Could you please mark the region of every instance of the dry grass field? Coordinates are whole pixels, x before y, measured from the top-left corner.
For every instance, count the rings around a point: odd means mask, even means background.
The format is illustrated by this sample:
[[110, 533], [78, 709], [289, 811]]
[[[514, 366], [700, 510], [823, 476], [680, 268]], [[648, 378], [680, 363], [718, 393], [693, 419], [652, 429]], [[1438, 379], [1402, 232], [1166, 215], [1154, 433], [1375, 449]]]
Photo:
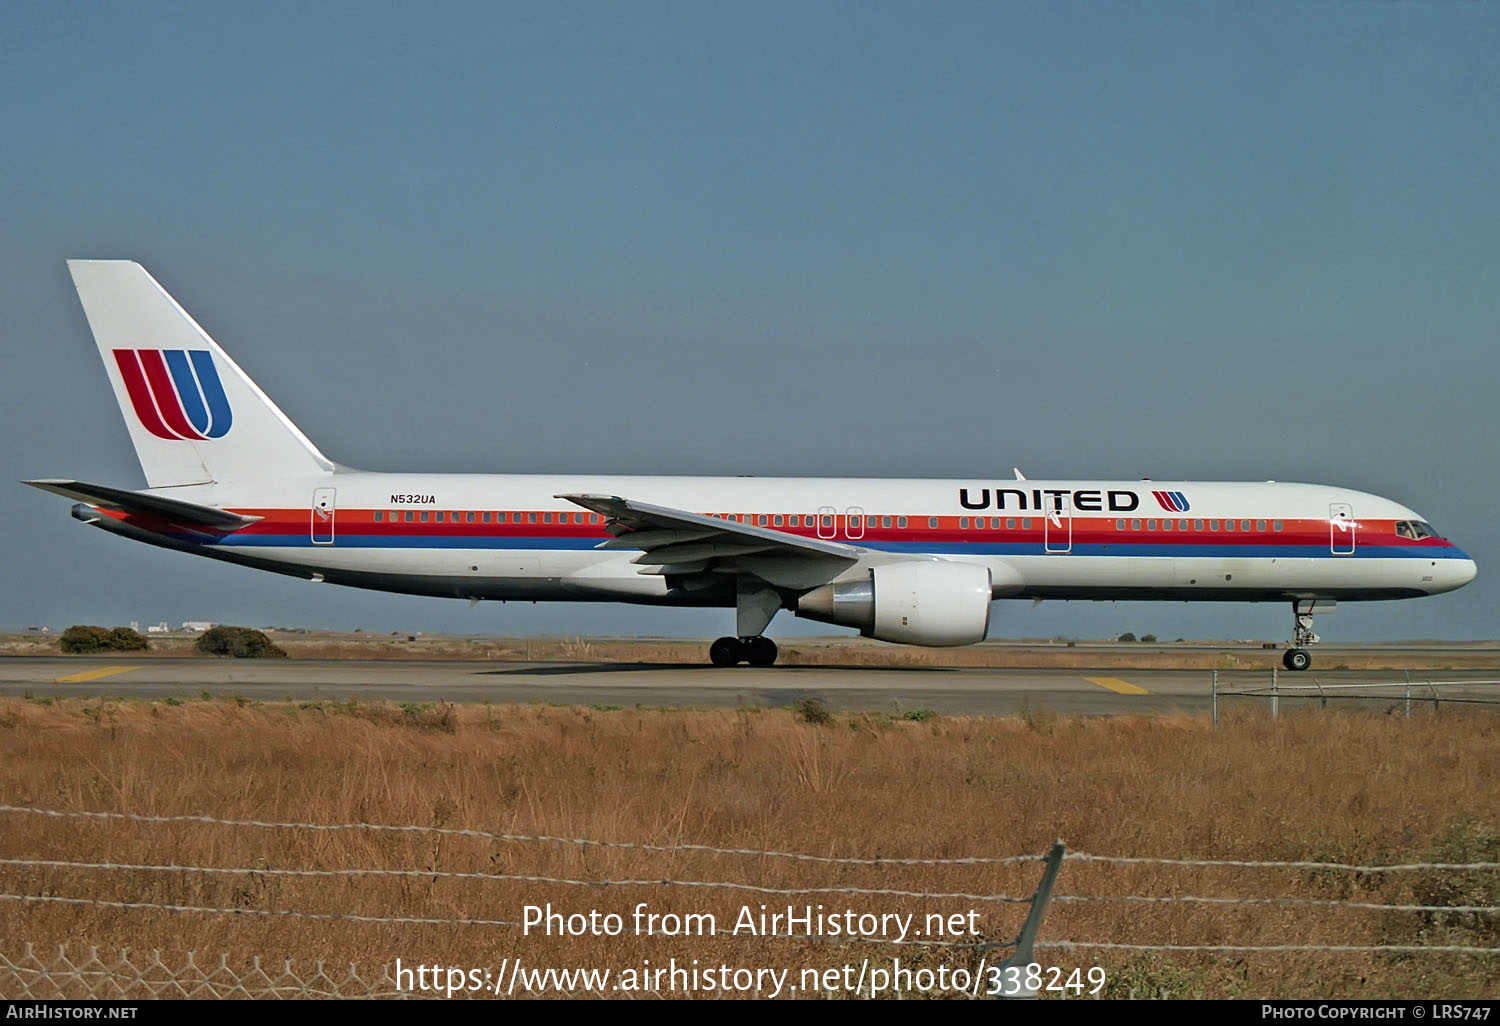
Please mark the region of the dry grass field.
[[[861, 858], [945, 858], [1041, 853], [1059, 836], [1072, 850], [1101, 855], [1384, 863], [1500, 859], [1500, 718], [1490, 714], [1236, 716], [1216, 731], [1202, 718], [933, 718], [915, 722], [848, 714], [811, 724], [790, 712], [250, 703], [234, 699], [163, 703], [0, 700], [0, 800], [12, 806], [279, 821], [399, 824], [659, 845], [695, 844]], [[836, 887], [1030, 896], [1039, 865], [852, 865], [750, 855], [511, 841], [426, 832], [324, 831], [0, 814], [0, 857], [241, 869], [232, 874], [0, 865], [0, 891], [242, 911], [215, 913], [0, 901], [0, 954], [16, 960], [21, 946], [161, 950], [163, 961], [248, 962], [418, 963], [483, 969], [520, 956], [528, 968], [699, 965], [823, 970], [849, 964], [978, 967], [975, 951], [736, 936], [632, 936], [630, 911], [644, 901], [654, 913], [713, 913], [724, 931], [741, 910], [824, 904], [826, 911], [977, 913], [981, 937], [1008, 941], [1018, 931], [1026, 906], [988, 900], [825, 893], [794, 896], [659, 882], [708, 880], [783, 889]], [[1044, 964], [1107, 968], [1106, 996], [1311, 997], [1500, 997], [1500, 959], [1490, 956], [1373, 953], [1153, 954], [1052, 948], [1037, 952]], [[1498, 917], [1279, 905], [1053, 901], [1041, 939], [1163, 944], [1500, 946]], [[1500, 874], [1446, 871], [1377, 874], [1322, 870], [1191, 868], [1066, 862], [1057, 895], [1263, 897], [1380, 903], [1500, 904]], [[461, 920], [519, 920], [527, 903], [623, 915], [620, 937], [549, 937]], [[428, 926], [257, 915], [269, 911], [455, 920]], [[650, 881], [609, 887], [448, 876], [441, 873]], [[270, 869], [415, 869], [419, 875], [294, 877]]]
[[[1282, 647], [1246, 642], [1187, 642], [1154, 644], [1032, 639], [937, 649], [896, 645], [851, 636], [778, 639], [781, 666], [1077, 668], [1266, 670], [1281, 665]], [[265, 634], [292, 658], [415, 661], [584, 662], [703, 665], [711, 639], [557, 637], [509, 638], [279, 630], [267, 628]], [[1373, 670], [1500, 669], [1500, 643], [1323, 646], [1317, 654], [1319, 666], [1326, 669]], [[110, 653], [110, 658], [126, 660], [197, 657], [194, 634], [150, 635], [148, 652]], [[58, 637], [28, 633], [0, 635], [0, 656], [58, 656]]]

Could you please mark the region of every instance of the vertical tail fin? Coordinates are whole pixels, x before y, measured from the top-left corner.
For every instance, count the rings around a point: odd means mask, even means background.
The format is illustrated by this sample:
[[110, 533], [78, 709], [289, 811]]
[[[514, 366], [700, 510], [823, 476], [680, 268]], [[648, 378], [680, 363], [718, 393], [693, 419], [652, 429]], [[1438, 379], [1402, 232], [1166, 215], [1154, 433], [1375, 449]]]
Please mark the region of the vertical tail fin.
[[71, 260], [67, 263], [150, 488], [180, 485], [314, 475], [333, 471], [334, 466], [140, 264], [129, 261]]

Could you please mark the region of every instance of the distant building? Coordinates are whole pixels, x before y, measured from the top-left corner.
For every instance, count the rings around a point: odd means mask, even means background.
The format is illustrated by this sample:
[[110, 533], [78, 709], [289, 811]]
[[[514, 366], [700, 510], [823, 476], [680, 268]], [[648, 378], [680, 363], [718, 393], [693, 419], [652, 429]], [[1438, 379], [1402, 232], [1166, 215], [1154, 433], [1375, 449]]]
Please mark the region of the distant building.
[[156, 625], [148, 626], [146, 630], [147, 634], [164, 634], [168, 633], [170, 629], [166, 621], [162, 621]]
[[189, 632], [204, 632], [219, 625], [215, 622], [201, 621], [186, 621], [182, 623], [182, 630]]

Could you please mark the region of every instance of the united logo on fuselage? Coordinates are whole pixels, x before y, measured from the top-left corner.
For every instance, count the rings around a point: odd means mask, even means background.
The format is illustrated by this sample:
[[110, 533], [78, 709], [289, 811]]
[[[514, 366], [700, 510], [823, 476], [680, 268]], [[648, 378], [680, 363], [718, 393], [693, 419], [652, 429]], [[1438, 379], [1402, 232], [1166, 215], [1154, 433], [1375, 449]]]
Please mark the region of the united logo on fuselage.
[[232, 425], [232, 413], [210, 351], [205, 350], [114, 349], [113, 354], [137, 417], [149, 432], [162, 439], [202, 441], [223, 437]]
[[1189, 511], [1190, 506], [1183, 493], [1179, 491], [1152, 491], [1153, 496], [1162, 509], [1171, 512], [1184, 513]]

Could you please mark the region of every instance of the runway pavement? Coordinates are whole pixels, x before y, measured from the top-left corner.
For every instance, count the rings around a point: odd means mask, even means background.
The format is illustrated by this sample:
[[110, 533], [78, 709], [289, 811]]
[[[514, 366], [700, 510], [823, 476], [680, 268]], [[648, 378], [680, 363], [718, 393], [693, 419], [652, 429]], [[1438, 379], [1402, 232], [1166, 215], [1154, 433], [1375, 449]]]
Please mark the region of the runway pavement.
[[[116, 658], [0, 657], [0, 696], [156, 698], [240, 697], [259, 701], [366, 700], [568, 704], [667, 707], [786, 707], [813, 697], [834, 710], [882, 711], [893, 714], [928, 708], [946, 715], [1012, 715], [1023, 709], [1082, 715], [1153, 714], [1176, 711], [1207, 713], [1212, 703], [1212, 673], [1207, 670], [804, 667], [714, 669], [708, 666], [578, 662], [556, 663]], [[1285, 692], [1291, 687], [1317, 684], [1340, 696], [1339, 685], [1372, 680], [1403, 681], [1401, 671], [1280, 673], [1283, 709], [1295, 702]], [[1221, 687], [1269, 689], [1269, 672], [1221, 674]], [[1443, 694], [1470, 701], [1500, 702], [1500, 687], [1442, 688]], [[1412, 680], [1493, 680], [1494, 671], [1423, 671]], [[1399, 700], [1401, 688], [1357, 702], [1375, 708]], [[1230, 701], [1266, 703], [1266, 699], [1237, 698]]]

